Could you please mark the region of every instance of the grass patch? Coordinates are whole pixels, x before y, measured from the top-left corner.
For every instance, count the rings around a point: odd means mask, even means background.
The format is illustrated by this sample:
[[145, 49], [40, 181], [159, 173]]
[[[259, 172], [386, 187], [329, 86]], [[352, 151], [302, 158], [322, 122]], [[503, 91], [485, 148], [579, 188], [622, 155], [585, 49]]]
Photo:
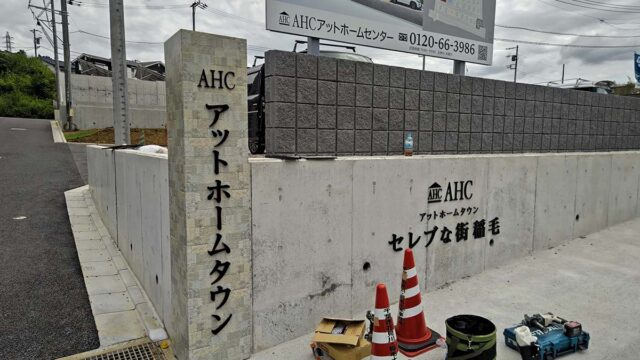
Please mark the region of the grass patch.
[[83, 130], [71, 132], [65, 132], [64, 135], [67, 141], [77, 141], [83, 138], [94, 135], [95, 134], [100, 130], [97, 129], [91, 129], [87, 130]]

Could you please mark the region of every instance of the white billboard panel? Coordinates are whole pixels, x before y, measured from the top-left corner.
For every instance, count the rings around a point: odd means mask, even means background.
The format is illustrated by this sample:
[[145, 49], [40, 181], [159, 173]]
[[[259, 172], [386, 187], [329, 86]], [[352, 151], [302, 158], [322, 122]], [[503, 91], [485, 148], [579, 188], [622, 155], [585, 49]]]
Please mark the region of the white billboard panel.
[[266, 0], [266, 26], [268, 30], [405, 52], [488, 65], [492, 63], [495, 14], [496, 0], [317, 0]]

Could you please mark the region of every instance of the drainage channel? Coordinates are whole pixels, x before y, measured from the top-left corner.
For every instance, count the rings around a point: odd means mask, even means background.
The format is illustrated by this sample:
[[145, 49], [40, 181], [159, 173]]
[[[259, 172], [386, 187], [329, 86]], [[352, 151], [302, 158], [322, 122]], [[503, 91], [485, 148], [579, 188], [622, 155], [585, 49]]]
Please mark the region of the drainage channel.
[[108, 347], [109, 348], [99, 349], [59, 359], [57, 360], [168, 360], [163, 351], [159, 345], [147, 339], [143, 341], [133, 341]]

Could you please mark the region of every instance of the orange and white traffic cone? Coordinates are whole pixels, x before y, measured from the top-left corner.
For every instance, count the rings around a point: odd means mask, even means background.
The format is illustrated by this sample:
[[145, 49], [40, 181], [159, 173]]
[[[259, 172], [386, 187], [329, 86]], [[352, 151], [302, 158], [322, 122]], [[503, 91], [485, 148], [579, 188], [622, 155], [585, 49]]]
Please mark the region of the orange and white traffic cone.
[[397, 338], [399, 347], [399, 351], [409, 357], [413, 357], [431, 350], [438, 346], [436, 343], [440, 335], [426, 326], [426, 322], [422, 304], [420, 290], [412, 249], [406, 249], [404, 255], [403, 271], [399, 309], [397, 331]]
[[397, 359], [398, 346], [394, 329], [393, 319], [390, 312], [388, 295], [385, 284], [377, 284], [376, 291], [375, 308], [372, 321], [373, 329], [370, 335], [371, 347], [371, 360], [393, 360]]

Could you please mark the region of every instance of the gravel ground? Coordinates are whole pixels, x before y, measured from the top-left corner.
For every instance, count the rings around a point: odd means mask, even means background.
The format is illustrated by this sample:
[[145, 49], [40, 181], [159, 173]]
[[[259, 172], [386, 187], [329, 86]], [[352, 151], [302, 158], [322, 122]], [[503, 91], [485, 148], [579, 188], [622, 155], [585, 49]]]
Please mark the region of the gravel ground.
[[[83, 181], [79, 174], [67, 144], [53, 142], [49, 121], [26, 119], [0, 118], [0, 229], [0, 359], [51, 359], [93, 349], [99, 346], [98, 337], [82, 275], [70, 226], [63, 192], [83, 185]], [[20, 216], [26, 216], [21, 220], [14, 220]]]

